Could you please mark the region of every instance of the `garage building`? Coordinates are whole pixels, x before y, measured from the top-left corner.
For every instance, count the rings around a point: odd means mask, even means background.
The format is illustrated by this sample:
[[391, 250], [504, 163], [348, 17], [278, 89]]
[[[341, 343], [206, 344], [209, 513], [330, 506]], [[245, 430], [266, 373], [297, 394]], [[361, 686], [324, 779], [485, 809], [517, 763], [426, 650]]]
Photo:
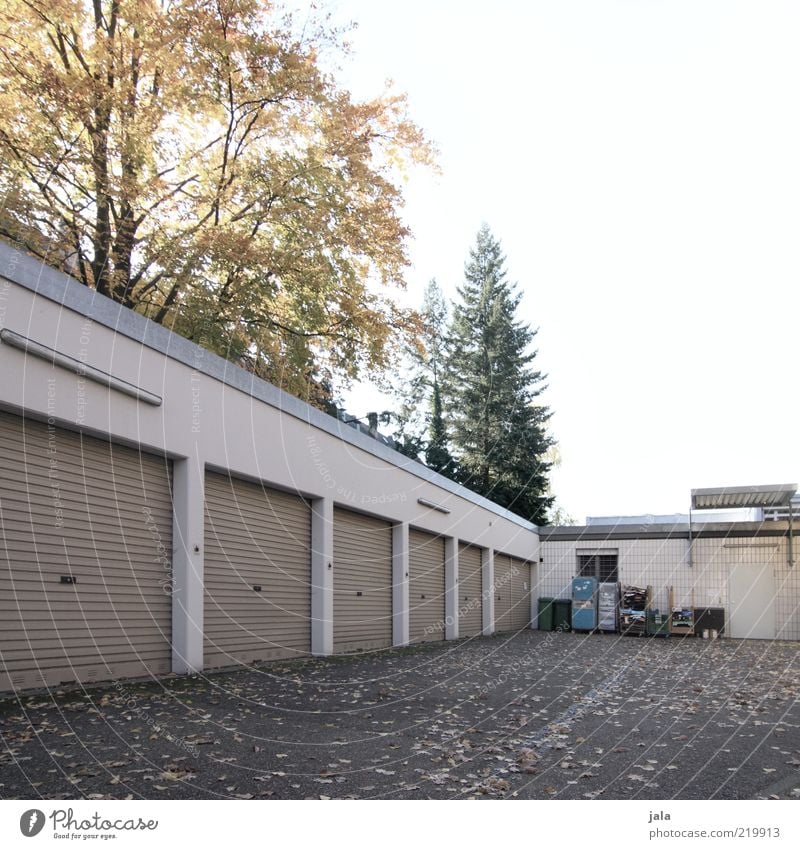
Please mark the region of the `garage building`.
[[[197, 671], [239, 664], [385, 648], [494, 632], [494, 563], [538, 561], [538, 530], [528, 522], [355, 429], [16, 250], [0, 242], [0, 461], [5, 471], [0, 483], [0, 691]], [[530, 597], [523, 583], [510, 589], [517, 597], [512, 628], [531, 621]]]

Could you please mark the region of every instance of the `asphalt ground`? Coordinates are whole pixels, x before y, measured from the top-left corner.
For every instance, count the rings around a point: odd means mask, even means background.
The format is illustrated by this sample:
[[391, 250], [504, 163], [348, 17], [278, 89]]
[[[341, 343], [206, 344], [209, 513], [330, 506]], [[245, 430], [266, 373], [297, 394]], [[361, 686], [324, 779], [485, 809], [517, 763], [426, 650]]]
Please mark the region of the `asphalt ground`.
[[520, 633], [346, 657], [280, 662], [198, 676], [134, 682], [0, 698], [0, 798], [93, 799], [317, 798], [728, 799], [797, 798], [800, 794], [800, 643], [631, 637], [526, 631]]

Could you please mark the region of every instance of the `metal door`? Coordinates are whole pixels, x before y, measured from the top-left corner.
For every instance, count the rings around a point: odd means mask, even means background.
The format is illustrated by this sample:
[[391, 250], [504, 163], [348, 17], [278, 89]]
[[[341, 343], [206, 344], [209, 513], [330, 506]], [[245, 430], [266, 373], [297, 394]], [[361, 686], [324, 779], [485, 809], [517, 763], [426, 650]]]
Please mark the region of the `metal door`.
[[172, 538], [171, 461], [58, 427], [0, 412], [0, 529], [0, 690], [16, 689], [169, 673], [171, 666], [171, 627]]
[[445, 544], [443, 538], [419, 530], [411, 529], [409, 535], [409, 630], [411, 642], [423, 642], [443, 640], [445, 636]]
[[268, 489], [261, 485], [214, 473], [207, 473], [205, 481], [206, 520], [205, 524], [204, 611], [204, 664], [207, 668], [303, 655], [310, 653], [310, 561], [311, 539], [310, 507], [299, 495]]
[[731, 566], [729, 582], [730, 626], [730, 636], [735, 638], [756, 639], [774, 639], [776, 635], [775, 600], [775, 584], [773, 563], [760, 563], [740, 562]]
[[334, 650], [338, 653], [389, 647], [392, 643], [392, 526], [388, 522], [336, 507], [334, 514]]
[[482, 595], [482, 549], [461, 543], [459, 547], [459, 587], [458, 598], [459, 620], [459, 637], [477, 636], [482, 633], [483, 600]]

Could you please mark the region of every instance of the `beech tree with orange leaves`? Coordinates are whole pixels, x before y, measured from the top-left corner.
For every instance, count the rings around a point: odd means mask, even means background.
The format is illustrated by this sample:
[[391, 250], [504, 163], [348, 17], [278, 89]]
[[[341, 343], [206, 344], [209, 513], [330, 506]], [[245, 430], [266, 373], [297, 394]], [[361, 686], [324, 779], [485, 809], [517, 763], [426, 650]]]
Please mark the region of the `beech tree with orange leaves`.
[[320, 403], [319, 390], [327, 374], [352, 379], [364, 369], [384, 368], [398, 333], [413, 327], [413, 316], [392, 303], [391, 287], [403, 284], [408, 232], [400, 217], [403, 171], [412, 164], [431, 165], [433, 153], [421, 130], [408, 118], [405, 97], [389, 92], [373, 100], [358, 102], [321, 66], [320, 51], [344, 51], [341, 34], [320, 17], [299, 23], [271, 2], [242, 0], [8, 0], [0, 13], [0, 233], [99, 292], [231, 358], [297, 394]]

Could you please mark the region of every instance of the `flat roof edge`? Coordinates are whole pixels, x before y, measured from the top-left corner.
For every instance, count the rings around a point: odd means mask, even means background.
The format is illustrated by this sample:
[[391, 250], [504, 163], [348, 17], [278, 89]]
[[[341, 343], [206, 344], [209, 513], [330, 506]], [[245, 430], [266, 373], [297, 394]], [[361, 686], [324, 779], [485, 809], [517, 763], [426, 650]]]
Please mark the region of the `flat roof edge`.
[[273, 407], [305, 423], [340, 439], [450, 493], [473, 503], [529, 531], [538, 532], [537, 526], [503, 507], [388, 447], [214, 353], [83, 285], [75, 279], [0, 239], [0, 276], [62, 307], [86, 316], [99, 324]]
[[[538, 528], [540, 542], [659, 539], [689, 539], [689, 523], [663, 524], [654, 524], [644, 525], [626, 525], [542, 526]], [[789, 522], [784, 520], [774, 521], [768, 520], [761, 522], [713, 522], [709, 523], [693, 522], [691, 527], [693, 539], [700, 538], [775, 536], [785, 537], [789, 531]]]

